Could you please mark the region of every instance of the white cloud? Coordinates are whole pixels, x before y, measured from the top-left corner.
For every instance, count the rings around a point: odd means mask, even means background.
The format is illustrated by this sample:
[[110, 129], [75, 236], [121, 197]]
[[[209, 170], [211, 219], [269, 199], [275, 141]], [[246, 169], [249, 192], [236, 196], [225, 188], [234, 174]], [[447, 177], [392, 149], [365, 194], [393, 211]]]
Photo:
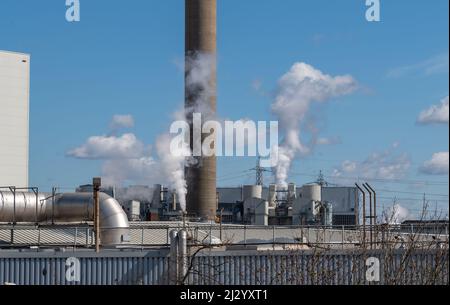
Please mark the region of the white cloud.
[[442, 99], [440, 104], [431, 106], [430, 108], [421, 112], [417, 120], [418, 123], [423, 124], [448, 124], [449, 122], [449, 96], [448, 96], [443, 99]]
[[66, 155], [81, 159], [127, 159], [140, 158], [149, 150], [141, 141], [137, 139], [135, 135], [131, 133], [128, 133], [121, 136], [92, 136], [82, 145], [69, 151]]
[[448, 73], [449, 67], [449, 53], [447, 52], [436, 55], [421, 62], [415, 64], [403, 66], [392, 69], [387, 73], [387, 77], [392, 78], [397, 78], [413, 74], [418, 74], [427, 76], [435, 74]]
[[317, 139], [316, 144], [319, 145], [335, 145], [343, 143], [339, 137], [331, 137], [329, 138], [325, 137], [321, 137]]
[[433, 155], [431, 159], [425, 162], [424, 162], [423, 166], [419, 169], [422, 173], [430, 175], [448, 175], [449, 173], [449, 152], [441, 152], [433, 154]]
[[110, 124], [110, 128], [113, 130], [115, 130], [123, 128], [130, 128], [134, 127], [134, 119], [132, 115], [114, 115]]
[[[126, 133], [121, 135], [111, 135], [93, 136], [88, 138], [85, 143], [67, 152], [67, 155], [74, 158], [93, 160], [103, 160], [102, 171], [103, 184], [117, 186], [130, 184], [149, 185], [157, 183], [164, 183], [164, 177], [161, 177], [159, 164], [151, 155], [151, 147], [145, 144], [132, 133]], [[134, 118], [130, 115], [114, 115], [110, 124], [110, 129], [114, 132], [122, 128], [130, 128], [134, 126]]]
[[334, 169], [333, 176], [336, 177], [343, 177], [347, 176], [358, 177], [369, 179], [399, 179], [404, 177], [407, 173], [411, 166], [410, 158], [405, 154], [396, 154], [391, 150], [387, 150], [380, 153], [374, 152], [365, 160], [361, 162], [348, 160], [344, 161], [339, 167]]

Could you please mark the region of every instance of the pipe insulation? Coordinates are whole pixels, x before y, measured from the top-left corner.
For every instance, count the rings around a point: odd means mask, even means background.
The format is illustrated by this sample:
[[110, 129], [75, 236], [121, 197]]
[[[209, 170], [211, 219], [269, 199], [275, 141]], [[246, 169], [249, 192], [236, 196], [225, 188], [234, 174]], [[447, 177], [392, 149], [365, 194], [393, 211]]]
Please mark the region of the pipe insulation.
[[[4, 191], [0, 191], [0, 222], [17, 223], [33, 223], [55, 222], [64, 223], [88, 221], [92, 221], [94, 210], [94, 203], [92, 193], [68, 193], [56, 194], [54, 197], [48, 193], [18, 192]], [[129, 240], [129, 223], [126, 215], [119, 203], [113, 198], [103, 193], [99, 193], [100, 209], [100, 234], [101, 244], [105, 246], [110, 245], [119, 245], [125, 243]]]

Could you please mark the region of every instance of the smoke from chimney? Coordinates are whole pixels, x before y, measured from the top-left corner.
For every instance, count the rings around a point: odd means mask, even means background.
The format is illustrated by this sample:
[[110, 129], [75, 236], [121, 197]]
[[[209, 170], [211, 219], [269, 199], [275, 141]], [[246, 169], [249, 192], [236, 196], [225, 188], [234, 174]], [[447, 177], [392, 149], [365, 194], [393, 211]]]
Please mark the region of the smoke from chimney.
[[275, 173], [276, 183], [280, 186], [286, 188], [288, 185], [287, 181], [290, 168], [293, 161], [297, 156], [303, 156], [309, 154], [314, 144], [308, 145], [302, 142], [301, 135], [301, 124], [309, 110], [312, 103], [323, 103], [334, 97], [350, 94], [357, 88], [356, 82], [351, 76], [347, 75], [333, 77], [323, 73], [310, 65], [301, 62], [295, 63], [287, 73], [280, 78], [278, 85], [278, 92], [272, 107], [272, 111], [279, 121], [281, 131], [284, 133], [284, 140], [279, 147], [278, 152], [278, 164], [275, 168]]

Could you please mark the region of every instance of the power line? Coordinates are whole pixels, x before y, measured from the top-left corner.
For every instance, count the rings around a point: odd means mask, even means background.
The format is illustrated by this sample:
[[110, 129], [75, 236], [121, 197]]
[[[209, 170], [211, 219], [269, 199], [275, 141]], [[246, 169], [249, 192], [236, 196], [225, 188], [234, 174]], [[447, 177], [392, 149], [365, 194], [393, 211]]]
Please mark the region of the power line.
[[[356, 181], [360, 180], [373, 181], [383, 183], [388, 183], [409, 184], [413, 184], [415, 185], [420, 184], [424, 184], [428, 186], [444, 186], [448, 185], [448, 182], [440, 181], [413, 180], [401, 179], [392, 179], [374, 178], [359, 176], [361, 177], [338, 176], [325, 176], [329, 179], [346, 180], [351, 180]], [[317, 175], [315, 175], [308, 173], [304, 173], [290, 172], [291, 176], [298, 176], [317, 177]]]
[[414, 192], [402, 191], [394, 190], [378, 189], [375, 191], [383, 193], [394, 193], [409, 194], [430, 196], [445, 197], [449, 198], [449, 195], [443, 194], [439, 194], [423, 192], [424, 193]]
[[[409, 198], [393, 197], [389, 197], [377, 196], [377, 198], [382, 199], [390, 200], [407, 201], [413, 201], [422, 202], [424, 201], [423, 197], [422, 199], [418, 198]], [[429, 199], [425, 201], [438, 202], [449, 202], [449, 200], [430, 199]]]
[[220, 178], [216, 180], [220, 181], [225, 181], [241, 178], [246, 178], [251, 177], [251, 173], [247, 172], [249, 173], [247, 173], [239, 175], [226, 178]]

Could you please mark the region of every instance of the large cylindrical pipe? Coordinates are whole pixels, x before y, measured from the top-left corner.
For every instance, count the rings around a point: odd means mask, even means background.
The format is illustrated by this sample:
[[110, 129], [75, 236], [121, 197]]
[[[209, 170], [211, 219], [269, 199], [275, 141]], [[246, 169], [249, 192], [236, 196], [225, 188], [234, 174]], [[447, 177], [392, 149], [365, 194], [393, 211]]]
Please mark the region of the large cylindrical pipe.
[[178, 232], [177, 230], [173, 230], [169, 233], [170, 241], [170, 252], [169, 257], [170, 255], [169, 275], [169, 279], [171, 284], [176, 285], [178, 284], [179, 270], [178, 272], [179, 266], [178, 262], [179, 254], [179, 241]]
[[[51, 194], [43, 193], [38, 194], [25, 192], [6, 192], [0, 191], [0, 222], [39, 222], [55, 221], [56, 222], [72, 222], [91, 221], [93, 217], [93, 197], [91, 193], [67, 193], [59, 194], [52, 198]], [[103, 193], [99, 193], [100, 209], [100, 233], [102, 245], [116, 245], [124, 243], [128, 240], [129, 230], [129, 225], [127, 217], [120, 205], [115, 199]], [[36, 199], [37, 198], [38, 206], [36, 210]]]
[[187, 231], [183, 229], [178, 232], [178, 238], [179, 264], [178, 270], [179, 274], [179, 282], [180, 284], [184, 284], [184, 278], [186, 277], [188, 270], [188, 260], [187, 245], [187, 241], [188, 235]]
[[[194, 146], [193, 136], [194, 132], [193, 123], [193, 113], [197, 112], [202, 114], [202, 119], [207, 120], [213, 118], [216, 112], [216, 0], [185, 0], [185, 6], [185, 45], [186, 67], [185, 94], [186, 116], [191, 125], [191, 150]], [[187, 199], [187, 212], [207, 220], [215, 219], [217, 209], [216, 192], [216, 156], [206, 157], [195, 156], [197, 161], [195, 166], [186, 167], [186, 177], [188, 186]], [[192, 84], [192, 79], [198, 79], [198, 75], [193, 77], [193, 73], [200, 73], [204, 79]], [[198, 71], [199, 67], [210, 71]], [[205, 138], [207, 134], [202, 136], [202, 143]]]

